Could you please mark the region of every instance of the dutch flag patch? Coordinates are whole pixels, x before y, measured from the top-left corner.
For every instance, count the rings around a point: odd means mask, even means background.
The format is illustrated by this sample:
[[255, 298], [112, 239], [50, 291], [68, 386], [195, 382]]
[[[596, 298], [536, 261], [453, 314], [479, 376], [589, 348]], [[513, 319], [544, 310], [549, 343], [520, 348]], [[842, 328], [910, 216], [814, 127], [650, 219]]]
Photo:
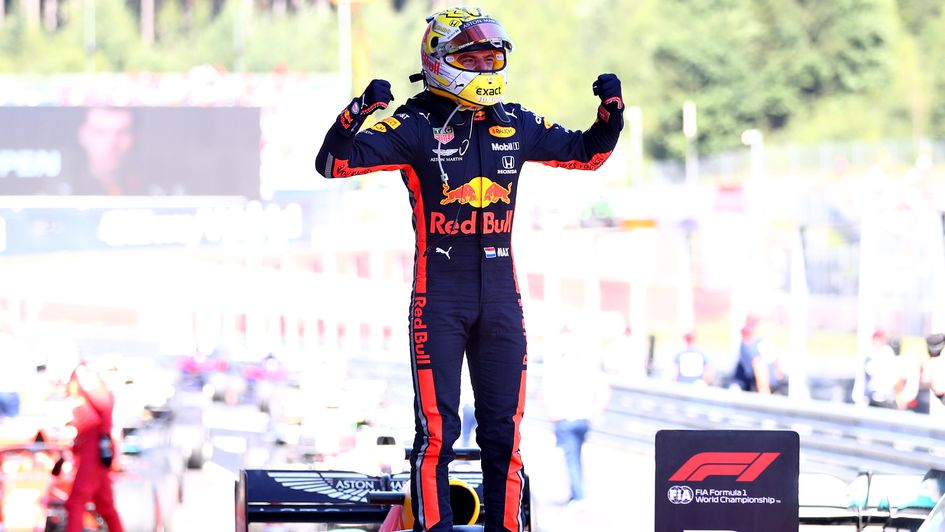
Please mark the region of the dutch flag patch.
[[493, 247], [483, 247], [486, 259], [487, 258], [496, 258], [496, 249]]

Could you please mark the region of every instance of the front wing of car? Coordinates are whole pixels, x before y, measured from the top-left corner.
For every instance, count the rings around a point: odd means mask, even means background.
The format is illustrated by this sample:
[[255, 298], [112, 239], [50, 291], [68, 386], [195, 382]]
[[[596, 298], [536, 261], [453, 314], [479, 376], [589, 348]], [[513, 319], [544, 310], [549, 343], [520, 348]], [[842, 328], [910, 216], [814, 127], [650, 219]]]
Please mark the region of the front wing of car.
[[[251, 523], [328, 523], [338, 525], [352, 524], [361, 525], [382, 523], [393, 505], [405, 504], [404, 488], [409, 480], [409, 473], [374, 475], [351, 471], [323, 470], [250, 469], [241, 471], [235, 486], [236, 532], [248, 532]], [[482, 472], [478, 470], [458, 471], [450, 471], [450, 478], [459, 480], [478, 495], [480, 520], [486, 510], [483, 504]], [[526, 476], [524, 508], [529, 530], [533, 530], [533, 518], [529, 484]], [[478, 449], [470, 450], [456, 449], [457, 460], [477, 460], [479, 455]]]
[[[827, 527], [854, 527], [858, 531], [880, 530], [889, 531], [914, 532], [924, 525], [936, 504], [940, 507], [945, 499], [945, 471], [931, 470], [925, 475], [907, 475], [877, 474], [862, 471], [848, 487], [845, 494], [835, 493], [830, 499], [819, 503], [815, 500], [801, 503], [799, 515], [802, 531], [812, 531]], [[932, 528], [933, 532], [945, 532], [945, 528], [940, 530]]]

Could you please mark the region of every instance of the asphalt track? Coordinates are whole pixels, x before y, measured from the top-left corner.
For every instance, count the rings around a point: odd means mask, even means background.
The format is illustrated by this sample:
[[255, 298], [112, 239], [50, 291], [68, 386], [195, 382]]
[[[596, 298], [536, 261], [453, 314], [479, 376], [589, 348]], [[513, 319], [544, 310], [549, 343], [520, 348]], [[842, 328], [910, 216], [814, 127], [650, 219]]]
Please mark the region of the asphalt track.
[[[586, 444], [584, 453], [587, 499], [581, 504], [565, 504], [569, 494], [563, 455], [555, 446], [554, 437], [546, 424], [526, 419], [523, 423], [522, 450], [526, 468], [531, 478], [535, 493], [538, 530], [545, 532], [572, 532], [576, 530], [625, 530], [630, 521], [634, 530], [653, 530], [653, 457], [619, 449], [605, 443], [592, 440]], [[233, 483], [239, 467], [262, 467], [269, 458], [269, 450], [259, 434], [261, 421], [251, 407], [229, 408], [214, 404], [213, 410], [214, 458], [201, 470], [187, 471], [184, 485], [184, 501], [176, 513], [173, 525], [174, 532], [226, 532], [234, 529]]]

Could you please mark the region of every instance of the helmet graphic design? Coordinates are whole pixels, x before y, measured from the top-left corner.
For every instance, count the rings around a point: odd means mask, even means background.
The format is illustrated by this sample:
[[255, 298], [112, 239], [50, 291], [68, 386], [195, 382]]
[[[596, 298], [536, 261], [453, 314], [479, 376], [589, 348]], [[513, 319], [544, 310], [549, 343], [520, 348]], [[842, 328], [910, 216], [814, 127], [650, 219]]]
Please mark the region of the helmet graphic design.
[[[421, 63], [423, 76], [429, 90], [434, 93], [452, 99], [464, 107], [476, 109], [497, 104], [503, 101], [507, 78], [504, 70], [507, 63], [507, 55], [513, 50], [513, 44], [502, 26], [494, 19], [478, 8], [462, 8], [445, 9], [427, 18], [428, 24], [421, 43]], [[465, 52], [486, 52], [488, 67], [474, 66], [461, 60]]]

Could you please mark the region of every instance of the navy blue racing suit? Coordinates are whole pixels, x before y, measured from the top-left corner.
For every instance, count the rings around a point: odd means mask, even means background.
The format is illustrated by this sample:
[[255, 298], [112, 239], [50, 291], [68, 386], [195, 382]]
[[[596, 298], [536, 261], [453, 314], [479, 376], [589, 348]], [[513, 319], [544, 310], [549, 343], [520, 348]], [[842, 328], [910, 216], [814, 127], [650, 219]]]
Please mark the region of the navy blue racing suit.
[[[370, 128], [353, 136], [336, 123], [328, 132], [316, 160], [320, 174], [331, 178], [348, 177], [380, 170], [399, 170], [408, 192], [416, 238], [413, 288], [409, 319], [416, 434], [410, 459], [412, 507], [417, 532], [451, 530], [452, 518], [448, 495], [448, 466], [453, 458], [452, 446], [461, 431], [459, 410], [462, 360], [466, 353], [474, 395], [478, 445], [481, 449], [486, 530], [516, 532], [524, 529], [522, 503], [524, 471], [519, 449], [526, 380], [526, 341], [521, 301], [512, 258], [511, 239], [518, 179], [524, 162], [534, 161], [557, 167], [592, 170], [601, 166], [615, 147], [622, 125], [622, 114], [599, 107], [597, 120], [586, 132], [566, 130], [517, 104], [501, 104], [478, 111], [459, 111], [446, 123], [456, 105], [448, 99], [423, 91]], [[440, 164], [448, 177], [441, 178]]]

